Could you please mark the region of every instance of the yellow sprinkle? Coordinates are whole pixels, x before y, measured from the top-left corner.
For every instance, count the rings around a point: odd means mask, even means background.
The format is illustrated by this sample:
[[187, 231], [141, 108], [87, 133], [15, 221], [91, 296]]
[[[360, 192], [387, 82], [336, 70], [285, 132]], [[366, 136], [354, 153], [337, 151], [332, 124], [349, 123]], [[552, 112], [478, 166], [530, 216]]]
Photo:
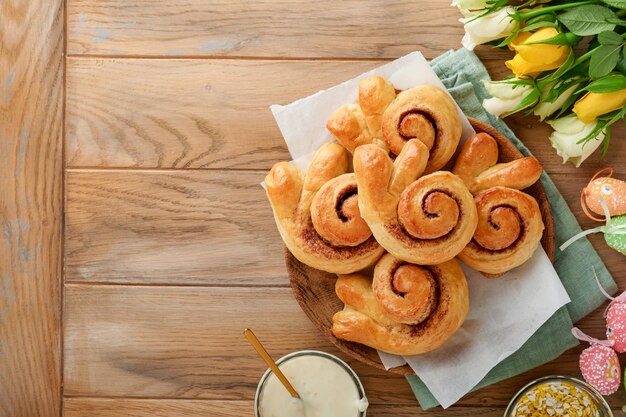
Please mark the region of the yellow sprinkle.
[[551, 382], [538, 385], [523, 395], [519, 400], [514, 410], [513, 417], [543, 417], [547, 416], [552, 417], [598, 417], [598, 410], [592, 398], [584, 391], [573, 384], [564, 382], [562, 383]]

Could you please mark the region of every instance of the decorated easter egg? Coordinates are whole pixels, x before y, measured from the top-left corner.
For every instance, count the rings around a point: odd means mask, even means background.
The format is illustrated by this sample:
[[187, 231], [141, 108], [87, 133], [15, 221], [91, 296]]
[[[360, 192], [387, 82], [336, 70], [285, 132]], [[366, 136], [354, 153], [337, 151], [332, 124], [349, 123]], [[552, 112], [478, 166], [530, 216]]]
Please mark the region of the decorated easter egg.
[[[607, 232], [604, 236], [607, 243], [610, 247], [626, 255], [626, 234], [623, 234]], [[611, 217], [611, 226], [614, 227], [622, 225], [626, 225], [626, 215], [619, 216]]]
[[604, 211], [598, 198], [602, 197], [606, 203], [610, 216], [622, 215], [626, 213], [626, 182], [609, 177], [613, 174], [611, 168], [609, 176], [597, 178], [593, 179], [583, 190], [583, 194], [587, 207], [594, 212], [600, 215], [604, 215]]
[[626, 352], [626, 304], [617, 302], [612, 304], [611, 304], [607, 312], [606, 321], [607, 319], [607, 328], [606, 335], [608, 340], [613, 340], [614, 342], [613, 349], [617, 352], [621, 353]]
[[612, 348], [601, 345], [592, 345], [581, 353], [579, 363], [582, 374], [586, 382], [594, 387], [603, 395], [609, 395], [617, 391], [621, 382], [621, 373], [619, 361], [615, 352]]

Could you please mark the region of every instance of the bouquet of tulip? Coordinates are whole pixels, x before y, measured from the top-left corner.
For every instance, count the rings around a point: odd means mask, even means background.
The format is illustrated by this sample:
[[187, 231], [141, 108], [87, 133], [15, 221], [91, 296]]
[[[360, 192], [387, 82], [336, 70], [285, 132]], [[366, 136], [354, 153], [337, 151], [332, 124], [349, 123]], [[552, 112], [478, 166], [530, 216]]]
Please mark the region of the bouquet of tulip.
[[493, 82], [483, 81], [491, 97], [483, 102], [485, 108], [499, 118], [518, 112], [533, 113], [549, 123], [554, 130], [550, 137], [552, 145], [563, 159], [578, 166], [602, 144], [602, 156], [608, 151], [612, 125], [626, 116], [626, 0], [587, 0], [583, 1], [549, 0], [509, 1], [505, 0], [453, 0], [453, 6], [457, 6], [465, 17], [460, 20], [465, 26], [464, 46], [471, 50], [478, 44], [490, 44], [515, 51], [515, 57], [504, 64], [514, 73], [507, 79]]

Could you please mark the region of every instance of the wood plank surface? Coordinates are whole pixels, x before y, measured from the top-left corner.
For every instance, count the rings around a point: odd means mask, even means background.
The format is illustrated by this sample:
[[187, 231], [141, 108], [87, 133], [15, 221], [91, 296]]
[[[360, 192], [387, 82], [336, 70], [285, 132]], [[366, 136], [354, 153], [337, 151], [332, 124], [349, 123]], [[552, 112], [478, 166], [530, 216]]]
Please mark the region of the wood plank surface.
[[[307, 319], [290, 292], [282, 255], [282, 244], [260, 182], [273, 163], [290, 157], [269, 109], [270, 104], [285, 104], [336, 84], [414, 50], [421, 50], [428, 59], [459, 45], [463, 30], [449, 1], [431, 0], [411, 2], [373, 0], [321, 1], [174, 0], [167, 2], [144, 0], [67, 0], [67, 63], [65, 261], [64, 360], [64, 412], [67, 417], [218, 416], [229, 417], [251, 415], [256, 383], [266, 368], [241, 335], [243, 327], [253, 328], [275, 358], [298, 349], [320, 349], [346, 358], [361, 377], [372, 406], [368, 415], [379, 417], [426, 415], [437, 416], [500, 416], [513, 394], [525, 383], [547, 374], [567, 374], [580, 377], [577, 360], [583, 345], [571, 350], [555, 361], [467, 396], [449, 410], [421, 411], [404, 379], [363, 365], [340, 354]], [[597, 226], [583, 216], [578, 200], [580, 190], [598, 168], [613, 165], [618, 177], [626, 178], [626, 141], [613, 140], [607, 159], [592, 157], [579, 169], [563, 164], [548, 142], [550, 128], [533, 117], [515, 116], [506, 121], [543, 163], [584, 228]], [[626, 264], [618, 253], [606, 247], [601, 234], [589, 237], [623, 290], [626, 286]], [[477, 51], [495, 80], [509, 74], [502, 61], [512, 53], [482, 46]], [[600, 338], [604, 321], [600, 308], [579, 323], [579, 328]], [[607, 397], [615, 411], [626, 402], [626, 391]], [[614, 133], [614, 139], [626, 135], [623, 124]], [[0, 355], [0, 389], [4, 388], [2, 361]], [[8, 158], [20, 157], [15, 143]], [[0, 83], [6, 74], [0, 57]], [[0, 295], [7, 287], [0, 274]]]
[[[67, 177], [66, 240], [66, 281], [189, 285], [193, 284], [246, 285], [287, 285], [282, 251], [283, 245], [274, 223], [272, 212], [263, 190], [259, 185], [265, 174], [261, 171], [190, 171], [70, 170]], [[585, 228], [596, 227], [594, 223], [584, 218], [578, 200], [580, 188], [590, 177], [574, 172], [574, 174], [557, 174], [552, 177]], [[610, 270], [626, 286], [626, 265], [621, 254], [607, 247], [602, 235], [590, 237]]]
[[271, 285], [284, 282], [284, 261], [281, 257], [283, 245], [275, 225], [269, 204], [259, 183], [265, 177], [263, 172], [170, 171], [96, 171], [69, 171], [67, 176], [66, 241], [66, 281], [77, 281], [192, 284], [242, 285], [246, 284]]
[[64, 417], [177, 417], [181, 416], [190, 417], [232, 417], [253, 416], [252, 402], [248, 401], [196, 400], [172, 400], [150, 399], [129, 399], [89, 398], [69, 397], [64, 400]]
[[[368, 397], [372, 403], [410, 406], [416, 403], [404, 378], [360, 364], [340, 353], [318, 332], [301, 311], [288, 288], [216, 288], [68, 285], [66, 289], [65, 340], [65, 394], [72, 396], [119, 396], [180, 399], [253, 400], [257, 382], [266, 368], [241, 335], [243, 327], [253, 328], [275, 359], [296, 349], [319, 349], [333, 353], [347, 360], [362, 379]], [[582, 345], [567, 352], [558, 360], [516, 377], [468, 395], [459, 404], [470, 406], [504, 406], [521, 386], [537, 377], [555, 373], [580, 376], [577, 362]], [[598, 311], [579, 323], [582, 329], [597, 337], [603, 323], [602, 313]], [[624, 390], [608, 398], [614, 407], [621, 406], [626, 400]]]
[[63, 2], [59, 0], [0, 1], [0, 316], [0, 417], [59, 416], [61, 411], [61, 367], [60, 310], [62, 190], [63, 50]]
[[268, 168], [278, 160], [289, 158], [285, 144], [269, 109], [270, 105], [290, 102], [336, 84], [377, 66], [380, 62], [310, 62], [221, 60], [217, 61], [179, 60], [151, 60], [69, 59], [68, 64], [67, 165], [71, 167], [97, 166], [102, 167], [195, 168]]
[[[65, 395], [195, 398], [227, 400], [249, 400], [253, 398], [257, 383], [266, 367], [242, 335], [243, 328], [251, 327], [276, 359], [294, 350], [319, 349], [337, 353], [301, 311], [288, 288], [214, 288], [68, 285], [66, 289], [65, 340]], [[383, 372], [351, 361], [372, 397], [405, 404], [414, 402], [410, 389], [402, 377], [390, 376]]]
[[188, 55], [196, 56], [295, 57], [320, 58], [326, 57], [375, 58], [397, 57], [414, 50], [422, 50], [427, 57], [431, 58], [449, 49], [459, 47], [463, 29], [458, 20], [461, 16], [457, 10], [450, 8], [450, 1], [426, 0], [411, 2], [396, 0], [350, 0], [338, 2], [330, 0], [315, 1], [293, 0], [279, 1], [263, 0], [251, 2], [243, 0], [175, 0], [167, 2], [136, 0], [128, 8], [126, 0], [68, 0], [68, 53], [73, 54], [131, 55], [163, 56]]
[[[253, 416], [252, 402], [248, 401], [192, 400], [115, 399], [105, 398], [86, 398], [70, 397], [65, 400], [65, 417], [177, 417], [181, 416], [190, 417], [232, 417]], [[411, 406], [403, 405], [398, 406], [387, 404], [372, 404], [368, 409], [368, 416], [377, 417], [412, 417], [422, 415], [432, 417], [474, 417], [478, 409], [471, 407], [457, 407], [447, 410], [431, 410], [424, 412], [416, 405]], [[505, 408], [485, 408], [478, 410], [483, 417], [501, 417]]]
[[8, 1], [0, 2], [0, 223], [2, 235], [0, 242], [0, 416], [21, 417], [59, 416], [61, 412], [61, 367], [60, 310], [62, 189], [63, 63], [63, 1], [32, 0], [27, 2]]
[[[75, 58], [68, 60], [67, 161], [69, 167], [216, 168], [269, 169], [273, 163], [289, 157], [285, 144], [269, 109], [270, 104], [286, 104], [337, 84], [383, 64], [375, 61], [338, 61], [208, 60], [83, 59]], [[553, 173], [578, 171], [569, 165], [564, 166], [547, 139], [552, 129], [534, 117], [517, 115], [506, 119], [511, 127], [539, 158], [548, 172]], [[626, 141], [613, 140], [608, 157], [601, 161], [598, 155], [594, 155], [578, 170], [588, 173], [589, 177], [602, 166], [612, 166], [626, 177]], [[501, 61], [490, 60], [485, 63], [494, 79], [502, 78], [509, 73]], [[618, 138], [626, 134], [626, 129], [621, 122], [613, 135]]]

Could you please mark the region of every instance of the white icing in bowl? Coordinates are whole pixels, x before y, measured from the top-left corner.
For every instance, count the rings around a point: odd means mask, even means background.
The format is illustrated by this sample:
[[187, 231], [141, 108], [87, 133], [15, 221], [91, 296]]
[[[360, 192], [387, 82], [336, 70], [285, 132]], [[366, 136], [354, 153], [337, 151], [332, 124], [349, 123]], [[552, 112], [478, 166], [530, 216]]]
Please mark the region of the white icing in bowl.
[[295, 352], [287, 355], [277, 361], [280, 368], [299, 394], [301, 399], [292, 398], [271, 370], [267, 370], [261, 379], [257, 389], [254, 407], [256, 417], [365, 417], [368, 404], [363, 387], [357, 375], [345, 362], [333, 355], [323, 352], [310, 350]]

